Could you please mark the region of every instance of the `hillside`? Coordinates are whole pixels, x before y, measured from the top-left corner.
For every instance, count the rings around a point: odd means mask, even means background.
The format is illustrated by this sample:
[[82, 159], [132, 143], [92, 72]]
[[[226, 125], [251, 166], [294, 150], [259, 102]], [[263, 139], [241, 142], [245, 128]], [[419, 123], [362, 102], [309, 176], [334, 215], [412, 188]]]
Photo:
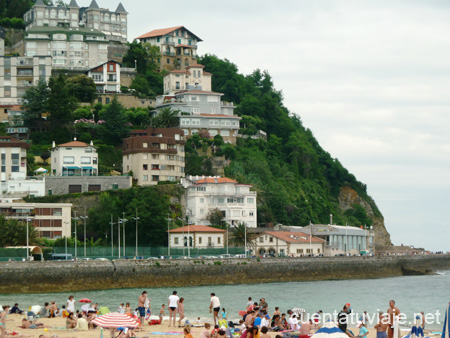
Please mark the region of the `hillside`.
[[[237, 113], [242, 117], [241, 126], [241, 133], [251, 135], [260, 130], [267, 132], [267, 141], [239, 138], [236, 146], [222, 145], [219, 152], [232, 160], [226, 171], [227, 176], [235, 178], [241, 183], [252, 184], [259, 193], [258, 216], [258, 223], [281, 223], [289, 225], [306, 225], [310, 222], [328, 224], [330, 219], [330, 214], [333, 214], [333, 223], [357, 226], [374, 226], [377, 245], [391, 245], [390, 237], [386, 230], [383, 217], [374, 200], [368, 195], [366, 185], [360, 182], [334, 158], [319, 145], [311, 130], [304, 126], [299, 116], [291, 113], [283, 104], [282, 92], [275, 90], [270, 74], [256, 69], [252, 74], [245, 76], [239, 73], [237, 66], [227, 60], [223, 60], [211, 55], [205, 55], [197, 61], [205, 66], [205, 70], [213, 74], [212, 85], [214, 91], [224, 93], [223, 100], [233, 102], [237, 107]], [[191, 156], [196, 156], [196, 149], [191, 149]]]

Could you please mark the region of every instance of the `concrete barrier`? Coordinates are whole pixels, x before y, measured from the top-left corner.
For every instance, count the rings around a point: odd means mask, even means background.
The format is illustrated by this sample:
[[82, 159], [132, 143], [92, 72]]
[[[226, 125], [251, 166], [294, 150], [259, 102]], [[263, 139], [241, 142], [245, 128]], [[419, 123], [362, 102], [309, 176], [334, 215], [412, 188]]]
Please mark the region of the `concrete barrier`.
[[108, 289], [119, 288], [187, 286], [275, 282], [380, 278], [407, 275], [419, 275], [430, 274], [434, 271], [450, 269], [450, 255], [430, 255], [428, 256], [403, 256], [292, 258], [252, 259], [221, 259], [163, 260], [121, 260], [107, 261], [35, 262], [0, 262], [0, 293], [34, 293]]

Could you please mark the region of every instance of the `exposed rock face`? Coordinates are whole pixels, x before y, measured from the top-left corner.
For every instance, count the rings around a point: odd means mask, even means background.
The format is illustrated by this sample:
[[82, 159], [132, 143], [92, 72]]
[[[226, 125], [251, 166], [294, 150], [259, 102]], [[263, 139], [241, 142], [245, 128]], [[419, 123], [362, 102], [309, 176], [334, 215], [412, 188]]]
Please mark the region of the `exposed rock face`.
[[382, 246], [392, 246], [390, 235], [387, 231], [384, 222], [383, 216], [376, 216], [370, 204], [366, 201], [361, 198], [355, 190], [348, 186], [341, 187], [340, 193], [338, 197], [339, 203], [340, 208], [344, 211], [348, 209], [352, 209], [355, 204], [362, 206], [366, 211], [367, 215], [373, 220], [373, 225], [375, 233], [375, 244], [377, 247]]

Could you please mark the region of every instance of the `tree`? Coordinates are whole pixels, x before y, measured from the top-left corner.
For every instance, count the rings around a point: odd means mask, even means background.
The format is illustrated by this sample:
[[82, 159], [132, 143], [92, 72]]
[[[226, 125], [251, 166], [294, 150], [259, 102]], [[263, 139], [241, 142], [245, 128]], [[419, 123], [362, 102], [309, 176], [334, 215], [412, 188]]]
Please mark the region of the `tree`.
[[246, 242], [247, 244], [247, 251], [248, 249], [249, 248], [254, 247], [255, 241], [255, 233], [254, 233], [252, 228], [248, 228], [245, 223], [242, 222], [237, 225], [233, 227], [231, 227], [231, 233], [229, 239], [229, 244], [233, 246], [240, 247], [244, 247]]
[[76, 99], [70, 94], [69, 89], [66, 85], [65, 77], [61, 74], [57, 77], [51, 77], [48, 85], [50, 92], [47, 106], [49, 115], [49, 120], [53, 122], [53, 127], [58, 128], [63, 125], [71, 121], [73, 111], [77, 108], [78, 104]]
[[78, 101], [82, 102], [91, 103], [97, 98], [95, 81], [94, 83], [93, 79], [83, 74], [84, 75], [78, 75], [67, 79], [66, 84], [68, 90]]
[[40, 156], [41, 158], [44, 162], [45, 163], [47, 159], [49, 159], [51, 156], [49, 151], [45, 151], [41, 153]]
[[100, 118], [106, 121], [101, 126], [100, 130], [104, 140], [107, 144], [117, 145], [122, 143], [123, 139], [126, 136], [128, 129], [127, 121], [123, 106], [118, 102], [117, 96], [115, 96], [109, 105], [107, 105], [105, 109], [100, 112]]
[[133, 42], [127, 44], [129, 48], [127, 52], [123, 58], [123, 63], [125, 67], [133, 68], [137, 65], [137, 72], [140, 74], [145, 74], [148, 70], [153, 71], [158, 71], [159, 67], [158, 63], [161, 56], [159, 47], [152, 45], [149, 43], [140, 43], [135, 40]]
[[210, 210], [207, 215], [207, 218], [211, 225], [216, 226], [222, 229], [224, 226], [223, 222], [224, 216], [223, 212], [217, 208], [213, 209], [210, 209]]
[[50, 92], [45, 81], [41, 79], [36, 85], [28, 89], [25, 93], [23, 97], [23, 104], [21, 108], [24, 110], [23, 117], [25, 125], [29, 126], [33, 126], [37, 124], [42, 119], [42, 115], [47, 112], [48, 101]]
[[179, 127], [179, 123], [180, 123], [177, 110], [173, 110], [169, 107], [166, 107], [159, 110], [156, 116], [156, 120], [161, 128], [168, 128]]

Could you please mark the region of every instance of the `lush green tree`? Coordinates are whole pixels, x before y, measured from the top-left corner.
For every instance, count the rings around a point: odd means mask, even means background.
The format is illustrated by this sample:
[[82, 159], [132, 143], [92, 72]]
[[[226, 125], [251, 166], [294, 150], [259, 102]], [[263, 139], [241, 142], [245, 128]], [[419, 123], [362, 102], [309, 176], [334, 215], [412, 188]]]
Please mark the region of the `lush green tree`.
[[69, 93], [70, 93], [80, 102], [91, 103], [97, 98], [95, 81], [94, 83], [93, 79], [83, 74], [84, 75], [79, 75], [71, 77], [66, 80], [66, 85]]
[[168, 128], [179, 127], [179, 123], [180, 123], [177, 110], [173, 110], [169, 107], [165, 107], [163, 108], [158, 110], [156, 117], [157, 124], [158, 124], [160, 128]]
[[43, 119], [41, 118], [47, 111], [50, 92], [45, 81], [41, 80], [34, 86], [33, 86], [26, 91], [23, 97], [23, 102], [22, 109], [24, 110], [23, 117], [25, 125], [30, 126], [34, 126]]
[[215, 209], [210, 209], [210, 210], [207, 215], [207, 219], [210, 223], [211, 225], [219, 227], [219, 228], [223, 228], [224, 224], [223, 223], [224, 215], [222, 211], [217, 208], [213, 208]]
[[77, 101], [71, 94], [68, 87], [66, 85], [66, 81], [63, 75], [61, 74], [57, 77], [52, 77], [50, 78], [48, 86], [50, 90], [47, 107], [49, 115], [49, 120], [52, 121], [52, 127], [58, 129], [62, 125], [72, 121], [72, 112], [76, 109], [78, 105]]
[[247, 243], [247, 250], [253, 249], [255, 242], [255, 234], [252, 228], [248, 228], [245, 223], [240, 223], [230, 227], [229, 241], [229, 245], [237, 247], [244, 247]]
[[115, 96], [111, 103], [104, 108], [99, 114], [101, 119], [105, 121], [101, 126], [100, 132], [105, 143], [107, 143], [115, 146], [121, 144], [129, 129], [129, 127], [123, 106], [118, 102], [117, 96]]

